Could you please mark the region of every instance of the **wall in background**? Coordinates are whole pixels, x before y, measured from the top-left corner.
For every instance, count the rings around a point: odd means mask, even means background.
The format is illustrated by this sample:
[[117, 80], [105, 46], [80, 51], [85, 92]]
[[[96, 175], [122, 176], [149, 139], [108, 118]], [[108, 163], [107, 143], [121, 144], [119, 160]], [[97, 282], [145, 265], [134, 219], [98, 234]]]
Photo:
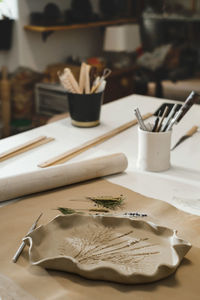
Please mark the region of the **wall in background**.
[[12, 48], [9, 50], [0, 50], [0, 66], [4, 65], [8, 67], [9, 71], [12, 71], [18, 67], [19, 63], [19, 39], [18, 24], [18, 20], [14, 22], [13, 31], [12, 44]]
[[[175, 3], [181, 4], [182, 5], [187, 9], [191, 9], [192, 7], [192, 1], [190, 0], [175, 0], [177, 1], [171, 0], [167, 0], [173, 5]], [[199, 14], [200, 11], [200, 1], [196, 1], [196, 9]]]
[[[34, 11], [42, 11], [47, 3], [52, 2], [56, 3], [61, 9], [66, 9], [70, 7], [70, 1], [64, 0], [48, 1], [50, 0], [19, 0], [18, 3], [19, 19], [15, 21], [13, 33], [13, 42], [12, 49], [8, 51], [0, 51], [0, 65], [7, 65], [10, 71], [14, 70], [19, 66], [29, 67], [38, 71], [43, 71], [48, 64], [65, 61], [66, 58], [71, 55], [83, 58], [90, 56], [99, 56], [102, 52], [102, 40], [103, 36], [101, 28], [81, 29], [63, 31], [54, 33], [48, 38], [46, 42], [42, 42], [41, 34], [33, 32], [25, 31], [23, 28], [24, 25], [29, 24], [29, 14]], [[98, 11], [98, 0], [92, 0], [93, 10]]]

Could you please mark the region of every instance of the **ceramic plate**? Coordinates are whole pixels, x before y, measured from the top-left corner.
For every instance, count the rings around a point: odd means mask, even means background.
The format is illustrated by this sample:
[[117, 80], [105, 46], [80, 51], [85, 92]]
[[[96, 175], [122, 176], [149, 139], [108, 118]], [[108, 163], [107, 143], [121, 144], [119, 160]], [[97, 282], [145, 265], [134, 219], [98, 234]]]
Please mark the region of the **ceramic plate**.
[[175, 271], [182, 259], [192, 246], [189, 243], [178, 238], [175, 231], [169, 228], [161, 227], [146, 221], [129, 219], [129, 218], [109, 216], [97, 216], [73, 214], [66, 216], [58, 216], [46, 225], [40, 227], [32, 232], [24, 240], [30, 244], [29, 253], [31, 265], [38, 265], [48, 269], [53, 269], [75, 273], [90, 279], [105, 280], [129, 284], [151, 282], [167, 277]]

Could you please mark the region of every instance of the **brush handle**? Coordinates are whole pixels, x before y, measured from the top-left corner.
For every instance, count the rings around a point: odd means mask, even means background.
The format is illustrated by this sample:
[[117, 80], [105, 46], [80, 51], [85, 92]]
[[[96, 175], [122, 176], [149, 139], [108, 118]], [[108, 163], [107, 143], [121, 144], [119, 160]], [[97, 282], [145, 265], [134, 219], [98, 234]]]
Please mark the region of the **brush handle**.
[[188, 97], [178, 113], [178, 115], [176, 119], [176, 123], [180, 122], [180, 121], [183, 117], [188, 111], [191, 107], [196, 101], [196, 98], [200, 97], [199, 96], [196, 92], [192, 91]]
[[161, 129], [163, 121], [167, 114], [169, 108], [167, 107], [169, 106], [166, 106], [162, 116], [161, 119], [161, 120], [158, 126], [157, 127], [156, 131], [159, 132]]

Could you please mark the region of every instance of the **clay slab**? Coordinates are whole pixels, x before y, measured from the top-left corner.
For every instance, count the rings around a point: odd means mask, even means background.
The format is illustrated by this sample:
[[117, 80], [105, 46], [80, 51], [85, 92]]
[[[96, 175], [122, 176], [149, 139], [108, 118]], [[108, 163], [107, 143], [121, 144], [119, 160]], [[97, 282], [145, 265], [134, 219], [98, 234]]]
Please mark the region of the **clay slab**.
[[77, 274], [90, 279], [103, 280], [129, 284], [152, 282], [167, 277], [175, 271], [184, 257], [191, 247], [191, 244], [181, 239], [176, 236], [176, 231], [165, 227], [157, 226], [155, 224], [141, 220], [135, 220], [125, 217], [99, 216], [72, 214], [65, 216], [58, 216], [46, 225], [40, 227], [32, 232], [24, 239], [30, 246], [29, 251], [30, 263], [33, 265], [38, 265], [44, 268], [65, 271]]

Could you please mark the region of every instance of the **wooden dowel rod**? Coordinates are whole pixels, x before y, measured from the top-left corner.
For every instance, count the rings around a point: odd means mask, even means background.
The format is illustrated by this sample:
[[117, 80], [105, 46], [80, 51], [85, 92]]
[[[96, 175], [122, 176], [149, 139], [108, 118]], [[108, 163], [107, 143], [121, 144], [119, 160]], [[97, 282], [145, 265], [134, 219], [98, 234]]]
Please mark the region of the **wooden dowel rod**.
[[39, 146], [45, 144], [54, 140], [54, 138], [48, 138], [45, 136], [41, 136], [37, 138], [36, 138], [25, 143], [19, 146], [13, 148], [0, 154], [0, 162], [15, 156], [30, 150]]
[[[128, 122], [104, 134], [89, 141], [85, 143], [80, 146], [74, 148], [59, 155], [44, 162], [39, 164], [38, 166], [42, 168], [48, 167], [54, 165], [63, 163], [67, 161], [85, 151], [94, 146], [103, 142], [116, 135], [133, 126], [137, 124], [138, 123], [136, 119]], [[148, 113], [142, 116], [143, 120], [150, 118], [153, 114], [152, 113]]]

